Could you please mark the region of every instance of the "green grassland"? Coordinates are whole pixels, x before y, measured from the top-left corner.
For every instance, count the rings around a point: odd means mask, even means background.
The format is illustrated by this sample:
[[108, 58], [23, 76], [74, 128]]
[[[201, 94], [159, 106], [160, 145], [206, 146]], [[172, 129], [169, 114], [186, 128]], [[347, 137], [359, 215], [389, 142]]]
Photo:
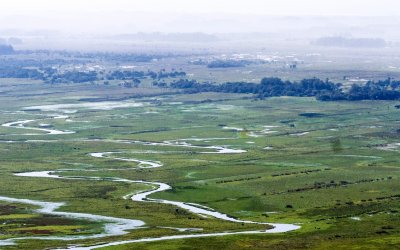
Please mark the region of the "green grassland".
[[[32, 119], [28, 127], [38, 127], [42, 124], [49, 124], [53, 129], [73, 131], [77, 133], [64, 135], [49, 135], [42, 131], [0, 127], [0, 196], [67, 203], [60, 210], [143, 220], [146, 226], [121, 236], [70, 242], [43, 240], [24, 240], [13, 246], [5, 246], [1, 249], [45, 249], [79, 244], [88, 245], [121, 240], [170, 235], [185, 234], [165, 227], [203, 228], [202, 233], [262, 229], [266, 226], [227, 222], [211, 218], [204, 218], [165, 204], [137, 202], [123, 199], [124, 195], [150, 189], [149, 185], [132, 183], [63, 179], [45, 179], [13, 176], [19, 172], [69, 169], [62, 176], [114, 177], [163, 182], [172, 186], [171, 190], [154, 194], [152, 198], [198, 203], [241, 219], [261, 222], [296, 223], [302, 226], [300, 230], [282, 234], [242, 235], [129, 244], [106, 248], [111, 249], [379, 249], [395, 249], [400, 247], [400, 148], [387, 148], [389, 144], [400, 143], [400, 110], [393, 107], [398, 103], [383, 101], [347, 102], [318, 102], [310, 98], [272, 98], [256, 102], [245, 95], [204, 93], [191, 95], [175, 94], [129, 99], [144, 106], [107, 110], [80, 108], [67, 119], [51, 119], [61, 111], [38, 111], [14, 112], [28, 106], [49, 104], [82, 103], [79, 99], [92, 97], [131, 96], [134, 92], [147, 93], [153, 89], [124, 90], [132, 93], [123, 93], [112, 86], [58, 86], [45, 89], [41, 83], [34, 82], [24, 87], [26, 96], [16, 94], [22, 86], [7, 80], [9, 93], [0, 99], [0, 123]], [[0, 203], [0, 231], [2, 239], [32, 235], [92, 234], [101, 231], [101, 223], [60, 218], [35, 213], [33, 206]], [[226, 146], [230, 148], [247, 150], [242, 154], [217, 154], [203, 153], [211, 149], [178, 147], [171, 145], [145, 145], [138, 143], [122, 143], [115, 140], [160, 142], [179, 140], [199, 146]], [[137, 163], [105, 158], [93, 158], [88, 155], [94, 152], [119, 152], [111, 156], [163, 162], [162, 168], [137, 169]], [[243, 130], [227, 129], [223, 127], [235, 127]], [[46, 92], [46, 99], [38, 94]], [[262, 133], [267, 128], [274, 132]], [[30, 132], [37, 135], [23, 135]]]

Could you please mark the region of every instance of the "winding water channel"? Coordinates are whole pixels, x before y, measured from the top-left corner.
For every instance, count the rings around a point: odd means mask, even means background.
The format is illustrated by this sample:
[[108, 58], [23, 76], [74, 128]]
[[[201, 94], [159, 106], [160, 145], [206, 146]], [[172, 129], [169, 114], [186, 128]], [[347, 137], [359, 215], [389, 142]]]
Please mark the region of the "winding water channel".
[[[225, 214], [199, 204], [150, 198], [152, 194], [165, 191], [171, 189], [171, 186], [166, 183], [110, 177], [64, 176], [60, 175], [68, 170], [43, 171], [19, 173], [14, 175], [29, 178], [47, 178], [95, 181], [109, 181], [131, 183], [137, 183], [149, 185], [150, 190], [123, 196], [130, 199], [134, 202], [149, 202], [173, 205], [203, 217], [212, 217], [230, 222], [269, 225], [274, 227], [272, 229], [234, 232], [181, 234], [177, 235], [112, 242], [88, 247], [73, 246], [67, 249], [78, 249], [85, 250], [138, 242], [147, 242], [178, 239], [207, 237], [242, 234], [281, 233], [297, 230], [300, 226], [293, 224], [266, 223], [235, 219]], [[105, 223], [103, 233], [92, 235], [52, 237], [54, 236], [32, 237], [23, 237], [4, 240], [0, 240], [0, 245], [6, 245], [17, 244], [17, 240], [36, 239], [59, 240], [67, 241], [97, 238], [108, 236], [116, 236], [128, 233], [128, 230], [136, 229], [145, 226], [145, 222], [138, 220], [127, 219], [81, 213], [63, 212], [58, 211], [65, 203], [37, 201], [28, 199], [20, 199], [0, 196], [0, 201], [28, 204], [38, 206], [37, 213], [48, 214], [70, 218], [97, 221]], [[139, 144], [151, 146], [169, 146], [191, 148], [196, 148], [210, 150], [202, 153], [233, 154], [239, 154], [247, 151], [238, 149], [232, 149], [221, 146], [199, 146], [193, 145], [184, 141], [174, 141], [152, 142], [121, 140], [116, 141], [108, 140], [95, 140], [109, 142]], [[137, 168], [158, 168], [163, 166], [162, 162], [128, 158], [116, 157], [112, 156], [123, 152], [95, 152], [88, 155], [92, 157], [112, 159], [122, 161], [138, 162]], [[11, 122], [1, 125], [5, 127], [45, 131], [48, 135], [61, 135], [74, 133], [74, 131], [64, 131], [49, 129], [26, 127], [24, 125], [36, 120], [27, 120], [23, 121]], [[178, 227], [177, 231], [192, 231], [189, 229], [179, 229]], [[59, 118], [59, 116], [55, 116], [53, 119]], [[94, 141], [85, 139], [84, 141]], [[79, 170], [82, 171], [90, 171], [88, 170]]]

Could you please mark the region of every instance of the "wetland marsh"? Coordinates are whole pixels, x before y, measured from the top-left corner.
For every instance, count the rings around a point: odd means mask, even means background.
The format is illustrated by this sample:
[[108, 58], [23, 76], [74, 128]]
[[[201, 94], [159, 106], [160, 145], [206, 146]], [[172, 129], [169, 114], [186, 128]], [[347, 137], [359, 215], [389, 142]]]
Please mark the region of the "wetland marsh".
[[[4, 98], [2, 104], [0, 153], [1, 157], [1, 243], [3, 249], [95, 249], [161, 248], [196, 244], [198, 248], [221, 246], [228, 248], [257, 248], [276, 247], [284, 241], [286, 246], [314, 248], [340, 246], [356, 243], [370, 247], [385, 241], [388, 246], [398, 245], [399, 175], [398, 127], [400, 115], [393, 101], [335, 102], [318, 102], [312, 98], [278, 97], [257, 101], [229, 94], [229, 100], [195, 104], [184, 100], [210, 100], [208, 94], [181, 94], [147, 98], [136, 98], [133, 105], [104, 103], [80, 104], [81, 97], [67, 91], [61, 99], [56, 92], [44, 107], [39, 99], [20, 99], [17, 106], [12, 105]], [[50, 217], [55, 222], [45, 226], [31, 218]], [[32, 85], [32, 90], [37, 90], [41, 85]], [[154, 98], [161, 101], [154, 105]], [[302, 115], [315, 113], [320, 115]]]

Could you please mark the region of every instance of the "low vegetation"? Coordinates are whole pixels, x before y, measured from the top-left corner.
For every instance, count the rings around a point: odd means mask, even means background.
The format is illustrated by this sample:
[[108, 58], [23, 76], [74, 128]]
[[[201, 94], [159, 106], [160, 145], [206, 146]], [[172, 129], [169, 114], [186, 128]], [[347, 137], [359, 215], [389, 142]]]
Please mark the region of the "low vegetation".
[[[1, 84], [0, 88], [1, 124], [30, 120], [25, 125], [0, 127], [0, 196], [66, 203], [58, 211], [85, 213], [144, 221], [145, 226], [114, 237], [76, 239], [72, 241], [26, 239], [1, 249], [53, 249], [74, 246], [88, 246], [117, 241], [176, 235], [264, 230], [266, 225], [236, 223], [198, 215], [173, 205], [151, 202], [134, 202], [128, 198], [136, 193], [154, 189], [155, 185], [112, 181], [116, 178], [167, 183], [172, 189], [151, 194], [148, 198], [195, 203], [238, 219], [267, 223], [289, 223], [301, 226], [300, 230], [279, 234], [252, 234], [134, 243], [108, 247], [104, 249], [253, 249], [396, 249], [400, 243], [399, 152], [400, 135], [399, 128], [400, 111], [398, 105], [399, 82], [391, 78], [381, 81], [372, 79], [363, 84], [338, 84], [333, 81], [307, 77], [290, 81], [283, 78], [265, 78], [259, 83], [229, 81], [230, 70], [225, 68], [207, 69], [205, 65], [187, 65], [188, 58], [175, 57], [168, 70], [156, 60], [170, 60], [171, 55], [152, 55], [68, 54], [57, 52], [62, 56], [44, 60], [12, 59], [0, 61]], [[84, 236], [100, 234], [105, 222], [73, 219], [38, 212], [34, 206], [9, 202], [0, 202], [0, 240], [31, 236]], [[16, 176], [16, 172], [51, 171], [69, 179], [39, 178]], [[101, 64], [99, 70], [74, 70], [71, 65], [81, 65], [84, 57], [88, 68], [103, 60], [110, 64]], [[42, 130], [22, 129], [23, 126], [75, 132], [63, 134], [52, 134]], [[162, 167], [148, 168], [137, 160], [161, 163]], [[91, 157], [93, 152], [111, 152], [104, 158]], [[216, 154], [222, 147], [241, 151]], [[127, 68], [133, 62], [137, 63], [135, 70]], [[212, 72], [214, 81], [208, 81]]]

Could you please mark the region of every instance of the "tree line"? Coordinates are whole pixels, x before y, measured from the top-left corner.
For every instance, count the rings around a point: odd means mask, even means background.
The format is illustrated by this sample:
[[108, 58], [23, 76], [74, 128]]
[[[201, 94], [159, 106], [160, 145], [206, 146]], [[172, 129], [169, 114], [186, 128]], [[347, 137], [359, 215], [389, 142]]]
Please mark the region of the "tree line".
[[[374, 81], [370, 81], [363, 85], [354, 84], [346, 88], [340, 83], [333, 83], [327, 79], [323, 80], [316, 78], [304, 79], [300, 81], [289, 81], [274, 77], [263, 78], [260, 83], [242, 82], [228, 82], [221, 84], [206, 82], [200, 82], [186, 78], [177, 79], [181, 77], [186, 77], [186, 72], [173, 69], [169, 72], [164, 69], [157, 71], [113, 70], [115, 71], [80, 71], [76, 70], [66, 71], [61, 71], [54, 67], [17, 67], [13, 65], [1, 65], [0, 70], [0, 78], [25, 78], [41, 80], [47, 83], [55, 84], [58, 83], [79, 83], [100, 81], [104, 81], [105, 85], [109, 84], [109, 80], [123, 80], [121, 84], [128, 87], [139, 86], [141, 81], [138, 79], [152, 79], [154, 87], [182, 89], [186, 93], [211, 92], [239, 93], [254, 94], [256, 98], [263, 99], [268, 97], [285, 96], [314, 97], [322, 101], [348, 100], [352, 101], [359, 100], [400, 100], [400, 82], [389, 78], [384, 80]], [[162, 79], [172, 78], [172, 81], [168, 84]]]
[[182, 89], [187, 93], [210, 92], [238, 93], [253, 94], [259, 99], [263, 99], [269, 97], [287, 96], [310, 97], [316, 97], [316, 99], [323, 101], [348, 100], [352, 101], [361, 100], [400, 100], [400, 81], [395, 81], [390, 78], [384, 80], [374, 81], [370, 81], [363, 85], [353, 84], [348, 90], [344, 90], [342, 83], [334, 83], [328, 80], [322, 80], [318, 78], [304, 79], [299, 82], [283, 81], [282, 79], [273, 77], [263, 78], [259, 84], [246, 82], [227, 82], [222, 84], [206, 83], [201, 83], [195, 80], [181, 79], [172, 82], [168, 87]]
[[159, 71], [149, 71], [115, 70], [110, 72], [100, 71], [81, 71], [77, 70], [61, 71], [51, 67], [45, 67], [29, 68], [9, 66], [0, 67], [0, 78], [21, 78], [41, 80], [47, 83], [55, 84], [60, 83], [81, 83], [108, 80], [122, 80], [124, 81], [129, 80], [136, 83], [140, 79], [147, 79], [159, 80], [169, 78], [185, 77], [186, 73], [182, 71], [173, 70], [169, 72], [164, 69]]

